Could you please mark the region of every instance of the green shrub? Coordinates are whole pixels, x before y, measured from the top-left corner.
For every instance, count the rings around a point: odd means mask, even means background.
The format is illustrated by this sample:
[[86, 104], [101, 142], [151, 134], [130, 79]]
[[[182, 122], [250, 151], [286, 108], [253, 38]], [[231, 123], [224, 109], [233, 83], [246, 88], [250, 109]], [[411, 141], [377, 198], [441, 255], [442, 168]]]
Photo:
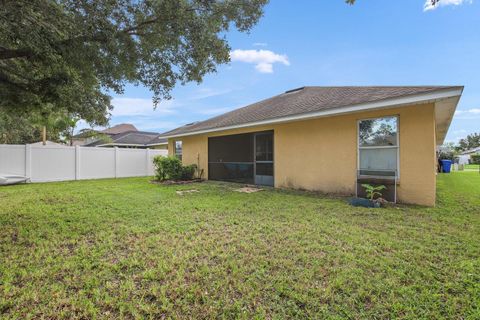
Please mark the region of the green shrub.
[[474, 164], [480, 164], [480, 154], [474, 154], [470, 156], [471, 163]]
[[156, 178], [161, 181], [168, 180], [178, 180], [182, 178], [182, 173], [183, 173], [181, 160], [174, 156], [170, 156], [166, 157], [162, 156], [156, 156], [154, 159], [154, 164], [155, 168]]
[[155, 173], [156, 179], [160, 181], [171, 180], [193, 180], [197, 167], [195, 164], [183, 166], [181, 161], [178, 157], [174, 156], [165, 157], [163, 156], [158, 156], [154, 158]]
[[190, 164], [192, 165], [183, 166], [182, 169], [182, 179], [185, 180], [192, 180], [194, 177], [197, 167], [195, 164]]
[[443, 160], [449, 160], [454, 161], [455, 155], [453, 151], [441, 151], [438, 155], [438, 159]]

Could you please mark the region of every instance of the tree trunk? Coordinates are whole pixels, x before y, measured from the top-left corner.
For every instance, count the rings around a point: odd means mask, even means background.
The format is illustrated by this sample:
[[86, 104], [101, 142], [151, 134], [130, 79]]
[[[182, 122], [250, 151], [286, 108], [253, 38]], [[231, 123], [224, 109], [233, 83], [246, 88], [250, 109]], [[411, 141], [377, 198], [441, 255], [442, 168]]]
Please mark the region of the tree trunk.
[[43, 126], [42, 131], [42, 139], [43, 145], [46, 145], [46, 126]]

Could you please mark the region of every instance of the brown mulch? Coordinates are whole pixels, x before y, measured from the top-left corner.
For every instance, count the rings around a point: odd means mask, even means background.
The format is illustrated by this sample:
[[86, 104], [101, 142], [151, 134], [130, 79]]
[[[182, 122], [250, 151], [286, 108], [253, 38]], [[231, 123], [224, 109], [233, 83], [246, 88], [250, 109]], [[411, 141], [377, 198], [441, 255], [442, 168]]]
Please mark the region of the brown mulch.
[[195, 183], [202, 182], [205, 180], [199, 179], [194, 179], [192, 180], [167, 180], [165, 181], [151, 180], [150, 183], [164, 185], [181, 185]]

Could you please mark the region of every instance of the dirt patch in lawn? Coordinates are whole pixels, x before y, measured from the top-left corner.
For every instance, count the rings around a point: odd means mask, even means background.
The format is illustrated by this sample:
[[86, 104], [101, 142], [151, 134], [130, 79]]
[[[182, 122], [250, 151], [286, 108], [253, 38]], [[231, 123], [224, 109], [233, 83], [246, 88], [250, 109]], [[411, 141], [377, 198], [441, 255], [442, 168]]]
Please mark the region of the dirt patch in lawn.
[[234, 189], [234, 191], [244, 193], [253, 193], [265, 190], [260, 188], [250, 186], [246, 186], [238, 189]]
[[177, 189], [176, 194], [182, 196], [188, 194], [194, 193], [198, 193], [200, 191], [196, 189], [192, 189], [190, 190], [178, 190]]

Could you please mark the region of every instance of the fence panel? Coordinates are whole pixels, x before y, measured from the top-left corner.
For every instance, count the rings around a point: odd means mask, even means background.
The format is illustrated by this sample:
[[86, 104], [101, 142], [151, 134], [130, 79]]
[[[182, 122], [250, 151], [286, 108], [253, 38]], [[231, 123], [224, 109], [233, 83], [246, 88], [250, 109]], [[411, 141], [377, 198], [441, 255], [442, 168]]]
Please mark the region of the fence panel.
[[146, 166], [147, 166], [147, 160], [146, 156], [147, 150], [143, 149], [134, 149], [118, 148], [117, 169], [117, 177], [147, 176], [148, 174]]
[[78, 148], [79, 155], [78, 159], [79, 163], [79, 177], [76, 179], [86, 179], [109, 178], [115, 177], [115, 148], [83, 147]]
[[25, 152], [26, 148], [25, 145], [0, 145], [0, 173], [5, 173], [7, 174], [24, 176], [26, 174], [25, 169], [26, 169], [25, 162]]
[[126, 177], [154, 175], [153, 158], [158, 155], [164, 156], [168, 155], [168, 150], [142, 149], [135, 149], [68, 146], [16, 145], [0, 145], [0, 175], [20, 175], [28, 177], [33, 182], [61, 181], [70, 180]]
[[31, 171], [30, 180], [33, 182], [59, 181], [68, 180], [76, 180], [75, 167], [75, 147], [63, 147], [51, 146], [31, 146], [31, 154], [30, 163]]

